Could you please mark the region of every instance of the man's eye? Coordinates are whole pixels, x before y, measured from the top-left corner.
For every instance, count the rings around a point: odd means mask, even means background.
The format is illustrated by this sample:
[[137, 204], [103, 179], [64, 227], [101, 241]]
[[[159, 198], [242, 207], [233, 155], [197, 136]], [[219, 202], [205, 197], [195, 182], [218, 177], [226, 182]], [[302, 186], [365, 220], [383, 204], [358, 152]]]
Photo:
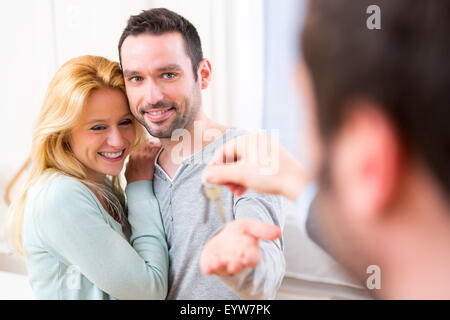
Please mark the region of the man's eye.
[[120, 125], [127, 125], [132, 123], [132, 120], [130, 119], [126, 119], [122, 120], [119, 124]]
[[141, 81], [144, 79], [140, 76], [132, 76], [134, 77], [130, 77], [129, 80], [130, 81], [136, 83]]
[[172, 79], [176, 77], [176, 74], [174, 73], [164, 73], [163, 76], [163, 78], [168, 79]]
[[105, 130], [107, 128], [103, 125], [97, 125], [91, 128], [90, 129], [90, 130], [97, 131], [101, 130]]

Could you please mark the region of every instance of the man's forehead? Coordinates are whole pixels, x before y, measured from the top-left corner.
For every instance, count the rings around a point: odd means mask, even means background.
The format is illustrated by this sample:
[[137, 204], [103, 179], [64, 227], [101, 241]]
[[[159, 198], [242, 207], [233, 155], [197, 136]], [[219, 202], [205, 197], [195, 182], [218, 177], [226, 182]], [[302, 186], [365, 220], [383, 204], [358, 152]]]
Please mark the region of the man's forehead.
[[133, 70], [144, 68], [159, 68], [162, 66], [170, 64], [173, 65], [175, 64], [182, 65], [189, 61], [189, 58], [186, 53], [184, 40], [181, 34], [177, 32], [172, 32], [159, 35], [154, 35], [147, 33], [136, 35], [131, 35], [127, 37], [123, 43], [121, 50], [121, 61], [124, 69]]

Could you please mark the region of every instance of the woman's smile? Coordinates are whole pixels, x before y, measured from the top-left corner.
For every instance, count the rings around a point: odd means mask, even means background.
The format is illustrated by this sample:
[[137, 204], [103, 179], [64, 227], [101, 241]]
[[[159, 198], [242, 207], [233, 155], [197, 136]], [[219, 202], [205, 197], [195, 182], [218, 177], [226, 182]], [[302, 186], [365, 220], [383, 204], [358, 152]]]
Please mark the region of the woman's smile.
[[98, 152], [98, 153], [104, 160], [112, 162], [116, 162], [122, 160], [124, 157], [126, 148], [118, 152]]

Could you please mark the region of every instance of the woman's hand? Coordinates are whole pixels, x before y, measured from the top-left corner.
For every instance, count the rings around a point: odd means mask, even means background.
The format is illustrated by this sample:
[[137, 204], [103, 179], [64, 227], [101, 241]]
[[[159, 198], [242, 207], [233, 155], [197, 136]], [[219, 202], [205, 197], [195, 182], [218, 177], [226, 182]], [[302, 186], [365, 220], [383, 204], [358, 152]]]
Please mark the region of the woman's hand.
[[159, 140], [151, 140], [153, 141], [148, 141], [145, 145], [134, 151], [130, 153], [129, 161], [126, 167], [125, 176], [128, 184], [138, 181], [143, 180], [152, 180], [154, 172], [154, 160], [158, 152], [161, 147]]

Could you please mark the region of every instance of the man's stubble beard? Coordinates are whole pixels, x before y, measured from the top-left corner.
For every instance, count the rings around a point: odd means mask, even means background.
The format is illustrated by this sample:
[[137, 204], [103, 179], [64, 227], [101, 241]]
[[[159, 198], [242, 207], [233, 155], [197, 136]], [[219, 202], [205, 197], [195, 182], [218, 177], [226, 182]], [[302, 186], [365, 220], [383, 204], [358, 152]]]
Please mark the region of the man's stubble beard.
[[[174, 120], [169, 124], [167, 128], [163, 129], [159, 128], [152, 128], [146, 121], [145, 114], [141, 121], [139, 121], [146, 129], [149, 134], [154, 137], [162, 139], [168, 139], [172, 138], [173, 132], [177, 129], [188, 129], [192, 124], [196, 118], [200, 110], [200, 107], [202, 102], [200, 89], [194, 83], [194, 86], [190, 99], [184, 99], [184, 107], [177, 104], [177, 107], [175, 108], [176, 116]], [[185, 114], [183, 115], [178, 114], [180, 109], [185, 109]]]
[[[176, 114], [176, 116], [168, 126], [161, 125], [165, 127], [160, 127], [156, 128], [152, 127], [144, 120], [142, 124], [143, 124], [149, 134], [154, 137], [162, 139], [170, 139], [172, 135], [172, 132], [178, 128], [183, 128], [187, 125], [186, 123], [187, 117], [180, 116], [179, 114]], [[178, 109], [179, 110], [178, 106], [175, 111], [176, 113]]]

